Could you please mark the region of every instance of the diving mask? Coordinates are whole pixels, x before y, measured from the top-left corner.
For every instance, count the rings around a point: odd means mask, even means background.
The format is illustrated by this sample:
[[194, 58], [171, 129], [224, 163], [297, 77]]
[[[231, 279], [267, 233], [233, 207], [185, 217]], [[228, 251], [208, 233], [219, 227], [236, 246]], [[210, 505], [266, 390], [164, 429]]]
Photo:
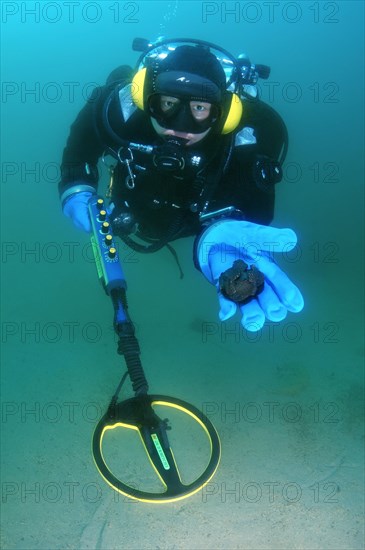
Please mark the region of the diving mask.
[[218, 118], [220, 113], [219, 104], [221, 100], [221, 92], [218, 86], [209, 79], [183, 71], [168, 71], [157, 76], [153, 94], [149, 97], [148, 104], [149, 114], [157, 121], [160, 126], [177, 131], [197, 134], [205, 131], [213, 125]]

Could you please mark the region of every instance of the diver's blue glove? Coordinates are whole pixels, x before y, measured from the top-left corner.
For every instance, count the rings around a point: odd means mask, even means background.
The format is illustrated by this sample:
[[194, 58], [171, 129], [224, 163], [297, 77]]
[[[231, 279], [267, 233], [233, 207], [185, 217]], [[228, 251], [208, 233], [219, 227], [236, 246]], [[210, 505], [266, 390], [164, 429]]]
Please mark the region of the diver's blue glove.
[[[64, 200], [62, 207], [63, 212], [65, 216], [69, 217], [77, 228], [89, 233], [91, 232], [91, 224], [89, 216], [88, 205], [89, 200], [91, 196], [96, 192], [93, 190], [95, 192], [87, 191], [76, 191], [69, 194]], [[93, 189], [90, 185], [90, 189]], [[73, 189], [72, 187], [70, 191]]]
[[[292, 229], [281, 229], [260, 225], [245, 221], [227, 220], [222, 220], [208, 227], [198, 239], [196, 245], [196, 262], [207, 279], [217, 287], [220, 306], [219, 316], [222, 321], [228, 319], [234, 315], [239, 307], [242, 314], [242, 324], [245, 329], [254, 332], [261, 329], [266, 319], [276, 322], [283, 320], [287, 316], [287, 311], [296, 312], [301, 311], [304, 305], [303, 298], [299, 290], [276, 264], [271, 256], [271, 252], [286, 253], [296, 247], [297, 237]], [[222, 274], [231, 268], [235, 260], [243, 260], [251, 269], [250, 274], [257, 273], [254, 268], [260, 271], [264, 276], [264, 283], [262, 291], [253, 298], [242, 303], [236, 303], [222, 294]]]

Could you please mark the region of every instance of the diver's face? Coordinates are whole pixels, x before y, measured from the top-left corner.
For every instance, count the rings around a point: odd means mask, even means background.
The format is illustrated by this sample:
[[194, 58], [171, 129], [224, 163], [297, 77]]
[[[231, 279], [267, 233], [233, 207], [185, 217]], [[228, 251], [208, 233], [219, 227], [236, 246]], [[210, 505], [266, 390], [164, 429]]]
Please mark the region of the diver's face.
[[[152, 124], [157, 134], [163, 137], [168, 136], [174, 136], [188, 140], [185, 146], [190, 146], [202, 140], [209, 132], [211, 128], [209, 128], [203, 132], [199, 133], [185, 132], [163, 127], [153, 118], [151, 117]], [[210, 116], [212, 108], [212, 104], [204, 101], [189, 101], [189, 107], [191, 116], [197, 123], [206, 121]], [[177, 111], [181, 105], [181, 100], [175, 97], [164, 95], [160, 95], [160, 111], [166, 115], [166, 120], [168, 120], [169, 115]]]

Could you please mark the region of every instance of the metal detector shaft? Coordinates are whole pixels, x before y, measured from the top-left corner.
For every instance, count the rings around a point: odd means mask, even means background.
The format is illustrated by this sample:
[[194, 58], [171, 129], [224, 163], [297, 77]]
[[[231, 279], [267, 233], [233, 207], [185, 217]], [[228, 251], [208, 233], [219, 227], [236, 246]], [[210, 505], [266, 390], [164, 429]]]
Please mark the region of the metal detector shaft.
[[[111, 297], [114, 308], [114, 328], [119, 338], [118, 347], [118, 353], [124, 356], [132, 385], [136, 395], [146, 394], [148, 390], [148, 385], [140, 359], [140, 348], [136, 338], [133, 324], [128, 314], [128, 308], [126, 296], [127, 283], [121, 265], [108, 214], [103, 199], [93, 195], [89, 202], [89, 210], [93, 233], [91, 239], [99, 278], [107, 294]], [[116, 404], [117, 394], [113, 399], [111, 405]]]

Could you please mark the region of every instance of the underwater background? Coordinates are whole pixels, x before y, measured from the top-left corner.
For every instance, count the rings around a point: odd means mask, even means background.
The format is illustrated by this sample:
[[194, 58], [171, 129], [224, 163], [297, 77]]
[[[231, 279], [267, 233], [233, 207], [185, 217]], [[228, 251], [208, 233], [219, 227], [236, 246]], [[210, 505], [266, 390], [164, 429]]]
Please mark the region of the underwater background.
[[[364, 5], [362, 1], [180, 2], [116, 1], [90, 2], [2, 2], [1, 72], [2, 76], [1, 206], [2, 252], [2, 352], [1, 367], [2, 549], [34, 549], [359, 549], [364, 547], [363, 333], [364, 37]], [[242, 330], [238, 317], [219, 323], [216, 292], [193, 266], [191, 238], [174, 243], [185, 275], [182, 280], [170, 253], [165, 249], [152, 255], [139, 255], [121, 245], [120, 252], [128, 284], [128, 302], [142, 351], [142, 360], [152, 393], [172, 395], [195, 405], [214, 423], [222, 443], [222, 458], [215, 476], [204, 489], [187, 499], [164, 505], [137, 502], [114, 491], [101, 479], [91, 455], [92, 432], [107, 406], [124, 369], [113, 331], [113, 309], [97, 278], [87, 235], [77, 231], [61, 212], [58, 197], [59, 163], [71, 124], [94, 87], [103, 83], [117, 65], [135, 63], [139, 55], [130, 48], [135, 36], [153, 40], [160, 36], [197, 38], [214, 42], [236, 55], [245, 51], [253, 62], [271, 66], [270, 80], [259, 82], [261, 98], [280, 112], [289, 128], [290, 144], [282, 182], [278, 185], [274, 226], [294, 228], [300, 241], [295, 252], [276, 260], [305, 295], [305, 309], [299, 314], [291, 314], [280, 324], [269, 323], [257, 334]], [[135, 448], [120, 441], [124, 475], [137, 484], [144, 466], [134, 454]], [[203, 445], [199, 434], [180, 447], [183, 461], [193, 464]], [[105, 193], [108, 172], [101, 165], [100, 193]], [[121, 397], [133, 395], [127, 383]], [[172, 432], [179, 448], [179, 434]]]

